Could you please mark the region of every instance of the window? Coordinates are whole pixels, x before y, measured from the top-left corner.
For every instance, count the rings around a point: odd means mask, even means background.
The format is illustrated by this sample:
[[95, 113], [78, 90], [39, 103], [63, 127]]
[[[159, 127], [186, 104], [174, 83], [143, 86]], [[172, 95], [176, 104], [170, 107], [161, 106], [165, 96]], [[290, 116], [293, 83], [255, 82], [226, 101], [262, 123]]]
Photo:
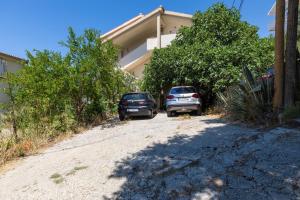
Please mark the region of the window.
[[128, 94], [124, 95], [122, 99], [125, 100], [136, 100], [147, 99], [146, 94], [142, 93], [130, 93], [132, 94]]
[[5, 62], [7, 61], [0, 59], [0, 75], [2, 75], [5, 71], [5, 66], [3, 66], [7, 63]]
[[172, 88], [170, 92], [170, 94], [181, 94], [192, 93], [196, 93], [196, 91], [194, 87], [178, 87], [176, 88]]

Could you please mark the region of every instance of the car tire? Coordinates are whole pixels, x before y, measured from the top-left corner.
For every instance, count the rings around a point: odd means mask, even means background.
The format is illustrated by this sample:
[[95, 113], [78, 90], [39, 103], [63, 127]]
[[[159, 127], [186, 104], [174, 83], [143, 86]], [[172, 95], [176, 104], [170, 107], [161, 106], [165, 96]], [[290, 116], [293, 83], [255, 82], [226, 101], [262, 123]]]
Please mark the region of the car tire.
[[196, 112], [197, 117], [198, 116], [201, 116], [202, 115], [202, 111], [201, 107], [199, 107]]
[[173, 114], [171, 111], [167, 111], [167, 117], [172, 117], [172, 113]]
[[150, 113], [149, 118], [152, 119], [154, 118], [154, 111], [152, 110], [150, 110]]
[[119, 119], [120, 121], [124, 121], [126, 118], [124, 114], [119, 114]]

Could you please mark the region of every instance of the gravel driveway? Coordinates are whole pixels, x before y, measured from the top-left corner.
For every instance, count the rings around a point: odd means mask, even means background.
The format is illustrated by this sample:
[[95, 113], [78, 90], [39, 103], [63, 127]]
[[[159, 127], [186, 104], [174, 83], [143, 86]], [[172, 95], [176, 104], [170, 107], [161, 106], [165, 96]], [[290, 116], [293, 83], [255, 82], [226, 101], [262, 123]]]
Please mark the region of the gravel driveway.
[[142, 119], [96, 127], [84, 133], [62, 142], [37, 155], [28, 157], [22, 161], [14, 168], [0, 176], [0, 200], [14, 199], [146, 199], [300, 199], [300, 144], [300, 131], [282, 128], [278, 128], [263, 132], [238, 126], [227, 124], [216, 118], [204, 116], [185, 119], [181, 117], [167, 118], [165, 114], [159, 114], [153, 119]]

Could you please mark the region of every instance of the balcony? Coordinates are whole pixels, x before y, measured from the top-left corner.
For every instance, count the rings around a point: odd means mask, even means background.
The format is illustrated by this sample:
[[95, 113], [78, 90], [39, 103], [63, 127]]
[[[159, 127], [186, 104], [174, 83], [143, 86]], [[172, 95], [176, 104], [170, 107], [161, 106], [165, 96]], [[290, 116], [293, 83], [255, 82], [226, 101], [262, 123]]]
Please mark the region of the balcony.
[[[131, 51], [119, 60], [119, 65], [122, 69], [123, 68], [131, 63], [132, 63], [140, 58], [146, 54], [147, 54], [148, 51], [152, 50], [157, 47], [157, 38], [148, 38], [145, 42], [133, 50]], [[169, 34], [167, 35], [161, 35], [161, 48], [164, 48], [171, 44], [171, 41], [175, 39], [176, 35], [177, 34]]]
[[275, 21], [269, 24], [268, 25], [268, 30], [271, 32], [275, 31]]
[[[161, 35], [161, 48], [164, 48], [171, 44], [171, 41], [175, 39], [176, 35], [177, 34], [168, 34], [166, 35]], [[157, 47], [157, 38], [151, 38], [147, 39], [147, 50], [152, 50]]]
[[127, 54], [122, 58], [120, 59], [119, 64], [121, 67], [121, 68], [127, 65], [147, 53], [147, 43], [145, 42]]

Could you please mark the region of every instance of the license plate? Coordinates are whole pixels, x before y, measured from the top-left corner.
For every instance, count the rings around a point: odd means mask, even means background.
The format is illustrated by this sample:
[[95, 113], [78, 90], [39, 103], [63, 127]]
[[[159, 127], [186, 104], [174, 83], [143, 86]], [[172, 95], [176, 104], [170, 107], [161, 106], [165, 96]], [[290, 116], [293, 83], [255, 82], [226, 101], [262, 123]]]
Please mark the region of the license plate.
[[138, 109], [127, 109], [128, 112], [138, 112]]
[[179, 98], [178, 101], [188, 101], [190, 99], [184, 98]]

